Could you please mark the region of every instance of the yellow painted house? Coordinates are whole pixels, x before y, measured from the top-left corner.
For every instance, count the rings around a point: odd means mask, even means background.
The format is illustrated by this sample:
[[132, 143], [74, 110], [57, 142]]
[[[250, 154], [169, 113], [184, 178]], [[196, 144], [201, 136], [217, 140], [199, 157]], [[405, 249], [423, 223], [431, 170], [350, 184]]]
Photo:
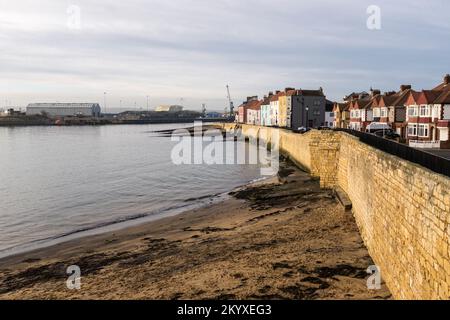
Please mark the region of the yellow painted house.
[[279, 127], [291, 127], [291, 119], [292, 105], [291, 107], [292, 101], [292, 96], [296, 89], [292, 88], [286, 88], [284, 92], [280, 93], [279, 98], [278, 105], [279, 103]]

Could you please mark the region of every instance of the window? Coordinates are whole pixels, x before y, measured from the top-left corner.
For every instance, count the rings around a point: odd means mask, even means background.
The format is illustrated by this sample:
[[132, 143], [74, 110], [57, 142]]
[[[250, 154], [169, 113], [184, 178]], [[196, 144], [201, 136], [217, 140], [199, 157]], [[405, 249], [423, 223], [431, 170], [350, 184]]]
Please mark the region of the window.
[[321, 105], [321, 101], [319, 100], [315, 100], [313, 104], [315, 106], [320, 106]]
[[408, 126], [408, 136], [417, 136], [418, 129], [418, 125], [416, 124], [411, 124], [409, 125]]
[[423, 117], [431, 117], [431, 109], [429, 105], [423, 105], [421, 106], [420, 107], [420, 116]]
[[450, 120], [450, 105], [446, 105], [444, 106], [443, 115], [443, 119], [446, 120]]
[[417, 117], [418, 115], [418, 107], [416, 106], [409, 106], [408, 109], [408, 116], [411, 117]]
[[434, 119], [438, 119], [438, 121], [441, 117], [440, 109], [440, 105], [434, 105], [434, 107], [432, 113], [432, 118]]
[[386, 107], [382, 107], [384, 108], [381, 108], [380, 116], [384, 118], [388, 117], [388, 109]]
[[380, 116], [380, 108], [374, 108], [373, 111], [373, 116], [379, 118]]
[[361, 116], [360, 110], [359, 110], [355, 109], [357, 110], [352, 110], [351, 113], [351, 118], [360, 118]]
[[429, 126], [426, 124], [419, 124], [418, 131], [418, 136], [421, 137], [428, 137], [429, 135]]

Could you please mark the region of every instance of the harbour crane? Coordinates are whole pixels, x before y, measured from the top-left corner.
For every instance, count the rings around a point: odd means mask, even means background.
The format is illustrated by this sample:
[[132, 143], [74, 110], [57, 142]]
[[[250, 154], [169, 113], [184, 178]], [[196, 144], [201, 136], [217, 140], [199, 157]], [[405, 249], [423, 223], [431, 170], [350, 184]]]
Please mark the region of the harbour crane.
[[204, 102], [202, 105], [202, 117], [204, 117], [205, 119], [207, 111], [206, 105]]
[[[230, 117], [233, 117], [234, 115], [234, 104], [231, 98], [229, 85], [226, 86], [227, 90], [227, 94], [229, 105], [229, 113]], [[227, 113], [227, 108], [224, 110], [226, 110], [225, 113]]]

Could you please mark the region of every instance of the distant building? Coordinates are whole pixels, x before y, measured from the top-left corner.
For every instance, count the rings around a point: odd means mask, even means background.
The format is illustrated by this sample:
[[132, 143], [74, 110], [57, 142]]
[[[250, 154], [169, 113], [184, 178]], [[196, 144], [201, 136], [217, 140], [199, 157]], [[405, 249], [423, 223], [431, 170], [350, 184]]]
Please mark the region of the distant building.
[[247, 124], [256, 125], [260, 125], [261, 123], [260, 119], [261, 111], [261, 106], [263, 102], [264, 101], [253, 100], [248, 103], [246, 107], [247, 113]]
[[406, 117], [407, 129], [407, 139], [411, 147], [420, 148], [450, 149], [450, 75], [446, 75], [443, 82], [431, 90], [422, 90], [421, 92], [409, 91], [409, 95], [404, 104], [407, 106], [407, 113]]
[[350, 113], [349, 109], [350, 103], [351, 102], [337, 103], [338, 102], [334, 103], [333, 111], [334, 117], [334, 127], [337, 128], [342, 128], [347, 129], [349, 128], [350, 120]]
[[183, 111], [183, 106], [175, 105], [161, 105], [154, 110], [157, 112], [171, 112], [176, 113], [174, 112], [179, 112]]
[[291, 127], [292, 102], [292, 97], [296, 92], [295, 88], [285, 88], [284, 92], [281, 92], [279, 96], [278, 106], [279, 108], [279, 121], [278, 126], [281, 127]]
[[273, 95], [273, 92], [270, 92], [268, 96], [264, 97], [260, 110], [260, 121], [262, 126], [271, 126], [271, 115], [270, 100]]
[[247, 100], [242, 103], [238, 108], [238, 123], [241, 123], [246, 124], [247, 122], [247, 108], [250, 102], [254, 101], [258, 102], [258, 96], [250, 96], [252, 97], [247, 97]]
[[14, 108], [9, 107], [5, 110], [0, 110], [0, 116], [20, 116], [25, 114], [25, 113], [19, 110], [19, 111], [14, 109]]
[[282, 91], [276, 91], [276, 94], [271, 97], [270, 100], [270, 121], [272, 126], [278, 127], [280, 123], [279, 115], [280, 111], [279, 106], [279, 99], [281, 92]]
[[332, 128], [334, 127], [335, 117], [333, 110], [334, 106], [334, 104], [332, 101], [326, 100], [325, 115], [325, 122], [324, 126], [327, 127]]
[[26, 115], [35, 115], [46, 114], [51, 117], [79, 116], [94, 117], [100, 117], [101, 113], [101, 109], [99, 104], [95, 103], [32, 103], [27, 106], [26, 111]]
[[219, 112], [215, 112], [213, 111], [211, 112], [207, 112], [205, 115], [206, 118], [223, 118], [224, 116], [225, 115]]
[[291, 129], [297, 129], [301, 127], [310, 128], [316, 128], [322, 126], [324, 126], [325, 122], [326, 98], [323, 92], [322, 87], [318, 90], [302, 90], [304, 89], [296, 90], [291, 96], [291, 107], [292, 111], [291, 116]]

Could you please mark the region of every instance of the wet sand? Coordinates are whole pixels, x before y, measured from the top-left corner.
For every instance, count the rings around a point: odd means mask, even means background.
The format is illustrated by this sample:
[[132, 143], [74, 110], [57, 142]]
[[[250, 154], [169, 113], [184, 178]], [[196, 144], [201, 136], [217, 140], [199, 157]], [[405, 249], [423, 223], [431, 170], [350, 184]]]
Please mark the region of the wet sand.
[[[230, 200], [168, 218], [111, 233], [87, 237], [29, 253], [0, 260], [0, 299], [389, 299], [391, 296], [384, 283], [381, 290], [371, 291], [367, 289], [367, 268], [374, 264], [364, 245], [351, 212], [346, 212], [336, 199], [331, 191], [319, 189], [319, 182], [290, 164], [284, 163], [279, 177], [234, 191]], [[82, 271], [81, 290], [68, 290], [66, 284], [67, 277], [66, 269], [72, 265], [78, 265]]]

